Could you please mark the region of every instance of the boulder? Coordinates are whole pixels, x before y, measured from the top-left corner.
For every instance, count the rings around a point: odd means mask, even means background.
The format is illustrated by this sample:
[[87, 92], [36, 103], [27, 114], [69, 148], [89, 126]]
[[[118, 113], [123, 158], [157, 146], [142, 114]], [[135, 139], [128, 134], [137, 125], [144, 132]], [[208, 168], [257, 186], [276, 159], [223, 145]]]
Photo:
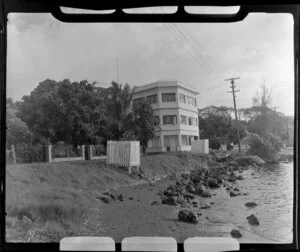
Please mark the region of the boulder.
[[133, 197], [129, 197], [129, 200], [133, 200]]
[[189, 193], [195, 193], [195, 188], [191, 185], [190, 184], [186, 186], [186, 191]]
[[202, 206], [201, 209], [209, 209], [211, 207], [207, 205], [204, 206]]
[[205, 191], [205, 187], [200, 183], [198, 184], [197, 185], [195, 189], [195, 194], [198, 195], [203, 195], [201, 194]]
[[241, 175], [239, 175], [239, 177], [238, 175], [236, 179], [239, 180], [244, 180], [244, 177]]
[[162, 200], [162, 204], [173, 205], [177, 205], [177, 197], [173, 196], [165, 196]]
[[229, 197], [235, 197], [239, 195], [233, 192], [231, 190], [229, 195], [231, 196]]
[[204, 191], [200, 196], [204, 198], [208, 198], [213, 196], [208, 192], [208, 191]]
[[177, 188], [174, 186], [169, 186], [163, 193], [164, 195], [169, 196], [176, 196], [178, 195]]
[[231, 232], [231, 236], [234, 238], [241, 238], [243, 236], [239, 230], [237, 230], [233, 229]]
[[259, 225], [259, 222], [256, 216], [252, 214], [253, 215], [248, 216], [247, 219], [249, 224], [253, 226], [255, 226]]
[[244, 206], [249, 207], [254, 207], [258, 205], [254, 202], [248, 202], [244, 204], [246, 205]]
[[184, 198], [184, 197], [181, 193], [177, 198], [177, 203], [182, 204], [184, 204], [185, 203]]
[[216, 188], [220, 187], [217, 181], [213, 179], [212, 179], [208, 181], [208, 186], [211, 188]]
[[117, 196], [117, 198], [119, 201], [123, 201], [123, 195], [121, 194]]
[[232, 182], [236, 182], [236, 178], [234, 177], [230, 177], [228, 180], [228, 181], [234, 183]]
[[183, 179], [188, 180], [189, 178], [189, 174], [188, 173], [185, 173], [181, 174], [181, 176]]
[[111, 199], [111, 198], [107, 196], [103, 196], [101, 197], [97, 197], [97, 199], [98, 199], [105, 203], [110, 203]]
[[234, 188], [233, 191], [239, 191], [239, 189], [238, 188]]
[[159, 205], [160, 204], [159, 201], [154, 201], [150, 204], [153, 205]]
[[195, 196], [191, 194], [187, 193], [186, 193], [182, 195], [184, 196], [183, 197], [188, 200], [196, 198], [195, 197]]
[[197, 217], [192, 211], [186, 210], [181, 210], [178, 214], [178, 219], [181, 221], [190, 223], [194, 223], [194, 224], [198, 223]]

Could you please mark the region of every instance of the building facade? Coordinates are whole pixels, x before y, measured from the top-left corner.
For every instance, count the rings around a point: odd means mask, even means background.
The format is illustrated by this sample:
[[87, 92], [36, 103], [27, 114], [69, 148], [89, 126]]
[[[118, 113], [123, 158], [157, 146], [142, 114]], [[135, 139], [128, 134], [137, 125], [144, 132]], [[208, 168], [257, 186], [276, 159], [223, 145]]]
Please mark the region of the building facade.
[[133, 96], [133, 104], [141, 99], [146, 99], [151, 105], [154, 111], [155, 129], [155, 138], [149, 141], [147, 152], [168, 151], [186, 151], [191, 150], [191, 142], [195, 139], [199, 139], [198, 113], [197, 102], [197, 97], [198, 93], [195, 89], [188, 87], [177, 81], [161, 81], [141, 86], [135, 88]]

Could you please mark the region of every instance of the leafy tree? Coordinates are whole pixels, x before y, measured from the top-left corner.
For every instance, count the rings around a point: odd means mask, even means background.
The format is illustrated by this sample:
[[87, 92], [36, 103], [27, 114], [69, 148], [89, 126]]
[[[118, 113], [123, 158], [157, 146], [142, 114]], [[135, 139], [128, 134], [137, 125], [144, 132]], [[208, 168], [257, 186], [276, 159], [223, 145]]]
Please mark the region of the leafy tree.
[[18, 105], [20, 118], [26, 123], [31, 131], [46, 138], [51, 142], [64, 141], [75, 145], [82, 144], [97, 144], [103, 139], [102, 135], [107, 128], [107, 112], [104, 103], [94, 91], [92, 85], [85, 81], [71, 83], [68, 79], [58, 82], [47, 79], [39, 84], [28, 96], [24, 96]]
[[252, 155], [257, 155], [266, 160], [274, 160], [274, 159], [282, 146], [282, 144], [279, 138], [273, 134], [272, 133], [268, 133], [263, 136], [254, 133], [250, 133], [249, 136], [250, 139], [248, 153]]
[[[219, 148], [221, 144], [227, 143], [228, 144], [231, 142], [237, 143], [237, 130], [228, 110], [228, 108], [224, 107], [218, 107], [212, 106], [214, 107], [205, 108], [199, 111], [199, 124], [200, 134], [201, 138], [208, 138], [210, 143], [210, 148], [217, 149]], [[245, 135], [245, 127], [240, 125], [240, 136], [242, 139]]]
[[256, 92], [256, 94], [252, 99], [253, 106], [251, 111], [255, 110], [256, 112], [249, 122], [249, 131], [255, 133], [256, 133], [262, 136], [266, 134], [267, 132], [274, 131], [276, 124], [273, 111], [269, 108], [272, 98], [270, 89], [266, 86], [265, 81], [264, 81], [260, 88], [261, 89]]
[[121, 138], [124, 132], [124, 122], [126, 117], [129, 113], [131, 108], [131, 104], [133, 93], [133, 91], [127, 83], [124, 86], [113, 81], [110, 87], [106, 90], [105, 95], [105, 102], [108, 113], [108, 123], [110, 126], [110, 134], [111, 139], [117, 140]]
[[6, 102], [6, 116], [7, 126], [6, 137], [7, 145], [10, 147], [12, 144], [15, 145], [18, 143], [30, 142], [32, 137], [32, 135], [26, 124], [19, 118], [16, 116], [17, 112], [16, 106], [15, 105], [11, 98], [8, 98]]
[[253, 106], [264, 108], [268, 108], [270, 106], [272, 98], [271, 95], [271, 91], [266, 85], [265, 80], [263, 80], [263, 83], [260, 88], [260, 91], [257, 91], [255, 96], [252, 99]]
[[133, 105], [132, 110], [132, 112], [128, 114], [124, 121], [124, 138], [127, 138], [129, 140], [139, 140], [144, 151], [146, 149], [148, 141], [154, 137], [154, 129], [153, 110], [151, 106], [147, 101], [143, 100], [141, 100]]

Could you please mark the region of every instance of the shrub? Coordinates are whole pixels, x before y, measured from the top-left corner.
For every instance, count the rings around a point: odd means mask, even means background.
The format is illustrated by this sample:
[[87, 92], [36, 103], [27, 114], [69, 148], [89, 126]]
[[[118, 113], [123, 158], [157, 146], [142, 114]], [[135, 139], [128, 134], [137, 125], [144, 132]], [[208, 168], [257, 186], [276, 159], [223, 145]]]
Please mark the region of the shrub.
[[254, 133], [250, 135], [250, 139], [249, 144], [248, 154], [255, 155], [256, 155], [264, 159], [272, 159], [274, 156], [278, 151], [273, 147], [271, 143], [268, 139], [268, 137], [262, 137], [257, 134], [254, 134]]
[[209, 141], [209, 148], [217, 150], [221, 147], [221, 141], [219, 137], [214, 136], [210, 138]]
[[265, 138], [278, 153], [280, 150], [283, 146], [283, 145], [279, 137], [270, 132], [266, 134], [265, 133], [264, 140]]
[[45, 160], [45, 155], [43, 146], [40, 144], [33, 145], [24, 143], [20, 143], [15, 145], [15, 148], [17, 163], [27, 163], [40, 162], [44, 162]]

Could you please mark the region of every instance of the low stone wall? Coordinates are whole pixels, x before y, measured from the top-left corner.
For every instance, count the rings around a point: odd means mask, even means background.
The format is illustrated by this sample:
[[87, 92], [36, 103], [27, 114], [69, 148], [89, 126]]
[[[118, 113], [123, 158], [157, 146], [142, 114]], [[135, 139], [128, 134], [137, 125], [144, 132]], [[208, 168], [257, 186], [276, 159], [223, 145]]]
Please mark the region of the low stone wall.
[[167, 152], [166, 147], [150, 147], [149, 149], [149, 146], [146, 150], [146, 153], [155, 153], [166, 152], [166, 150]]
[[179, 146], [177, 147], [177, 151], [191, 151], [192, 147], [187, 145], [188, 146]]

